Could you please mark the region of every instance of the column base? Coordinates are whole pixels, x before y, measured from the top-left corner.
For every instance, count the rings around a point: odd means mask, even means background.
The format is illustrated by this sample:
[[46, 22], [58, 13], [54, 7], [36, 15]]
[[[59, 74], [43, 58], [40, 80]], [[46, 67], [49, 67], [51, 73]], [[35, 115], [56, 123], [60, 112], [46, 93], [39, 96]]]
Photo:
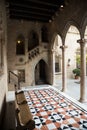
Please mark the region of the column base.
[[79, 102], [83, 103], [87, 103], [87, 99], [83, 99], [81, 98], [80, 97]]
[[64, 88], [63, 87], [61, 91], [63, 92], [66, 92], [66, 89]]

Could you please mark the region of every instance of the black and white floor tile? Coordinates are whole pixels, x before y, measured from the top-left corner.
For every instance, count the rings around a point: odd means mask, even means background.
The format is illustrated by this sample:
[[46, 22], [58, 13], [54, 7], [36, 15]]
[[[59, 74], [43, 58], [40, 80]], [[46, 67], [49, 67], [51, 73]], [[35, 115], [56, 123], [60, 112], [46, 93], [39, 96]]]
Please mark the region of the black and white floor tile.
[[86, 110], [80, 108], [73, 103], [68, 99], [66, 98], [55, 90], [51, 88], [42, 89], [37, 89], [26, 91], [25, 90], [25, 95], [28, 102], [29, 107], [35, 121], [35, 129], [33, 130], [87, 130], [87, 111], [84, 111]]

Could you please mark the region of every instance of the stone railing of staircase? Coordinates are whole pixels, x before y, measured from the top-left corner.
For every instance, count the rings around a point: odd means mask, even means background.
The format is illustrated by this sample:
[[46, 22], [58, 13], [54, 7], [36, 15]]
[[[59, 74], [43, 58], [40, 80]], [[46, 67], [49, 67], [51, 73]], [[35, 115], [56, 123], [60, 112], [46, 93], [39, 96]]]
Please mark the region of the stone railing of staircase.
[[28, 63], [30, 61], [44, 52], [48, 51], [46, 50], [48, 49], [43, 46], [38, 46], [28, 52]]

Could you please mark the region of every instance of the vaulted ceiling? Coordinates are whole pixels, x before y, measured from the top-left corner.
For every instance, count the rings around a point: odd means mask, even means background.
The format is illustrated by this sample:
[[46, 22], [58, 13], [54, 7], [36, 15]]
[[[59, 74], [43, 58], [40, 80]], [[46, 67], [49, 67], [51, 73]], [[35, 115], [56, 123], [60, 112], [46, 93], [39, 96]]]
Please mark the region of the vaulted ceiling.
[[9, 18], [14, 19], [23, 20], [36, 21], [43, 22], [47, 22], [51, 21], [56, 13], [57, 12], [61, 9], [59, 8], [62, 7], [65, 5], [64, 0], [6, 0], [7, 9], [9, 13]]

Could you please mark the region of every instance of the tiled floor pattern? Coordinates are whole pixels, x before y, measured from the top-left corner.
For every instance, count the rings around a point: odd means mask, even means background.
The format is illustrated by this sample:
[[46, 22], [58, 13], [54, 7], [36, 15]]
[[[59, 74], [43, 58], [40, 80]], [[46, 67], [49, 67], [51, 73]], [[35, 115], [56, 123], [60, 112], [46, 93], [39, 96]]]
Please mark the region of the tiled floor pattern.
[[26, 91], [25, 90], [25, 95], [28, 102], [28, 104], [33, 116], [33, 118], [35, 121], [35, 126], [36, 126], [34, 130], [87, 130], [87, 111], [84, 111], [86, 110], [80, 108], [71, 102], [70, 100], [63, 96], [55, 90], [51, 88], [47, 88], [45, 89], [37, 89]]

